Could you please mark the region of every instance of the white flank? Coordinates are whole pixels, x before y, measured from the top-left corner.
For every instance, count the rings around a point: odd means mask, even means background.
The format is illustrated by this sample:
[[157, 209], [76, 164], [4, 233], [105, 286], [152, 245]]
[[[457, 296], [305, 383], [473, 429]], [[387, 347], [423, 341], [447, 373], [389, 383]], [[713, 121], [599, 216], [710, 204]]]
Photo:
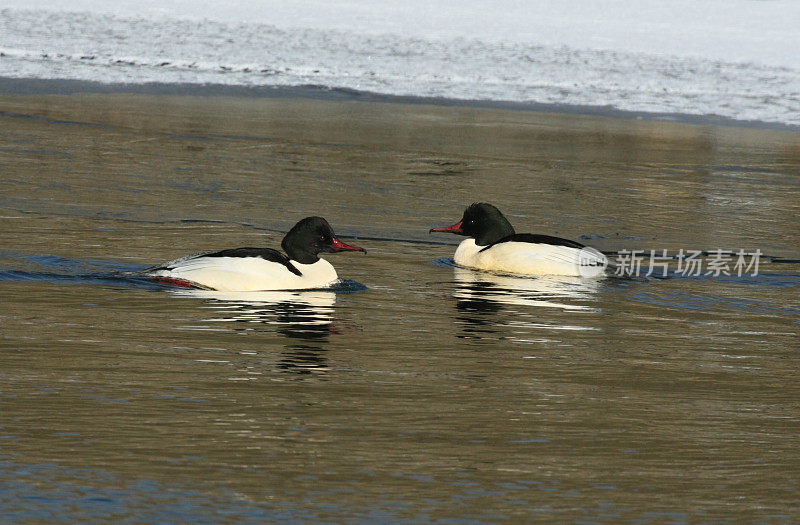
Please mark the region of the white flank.
[[290, 272], [286, 266], [256, 257], [198, 257], [191, 259], [177, 260], [165, 266], [175, 266], [171, 269], [154, 271], [151, 275], [187, 280], [213, 290], [224, 291], [296, 290], [328, 287], [338, 279], [335, 268], [328, 262], [320, 258], [316, 263], [306, 265], [293, 261], [291, 263], [302, 273], [302, 277]]
[[485, 246], [477, 246], [474, 239], [470, 238], [461, 242], [454, 255], [455, 264], [469, 268], [521, 275], [537, 276], [548, 275], [579, 276], [588, 276], [584, 266], [604, 263], [604, 256], [600, 255], [596, 261], [587, 261], [585, 250], [563, 246], [511, 241], [497, 244], [484, 251]]

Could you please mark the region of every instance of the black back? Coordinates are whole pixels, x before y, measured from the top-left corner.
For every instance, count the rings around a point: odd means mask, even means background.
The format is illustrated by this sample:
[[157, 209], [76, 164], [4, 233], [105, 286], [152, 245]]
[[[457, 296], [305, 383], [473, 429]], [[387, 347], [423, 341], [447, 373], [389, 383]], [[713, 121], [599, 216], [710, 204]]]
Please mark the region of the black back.
[[462, 218], [462, 226], [463, 234], [475, 238], [476, 245], [483, 246], [482, 251], [502, 242], [524, 242], [536, 244], [546, 244], [581, 249], [586, 246], [575, 241], [547, 235], [531, 234], [517, 234], [509, 222], [495, 206], [487, 203], [474, 203], [466, 209]]
[[228, 249], [217, 252], [201, 255], [201, 257], [257, 257], [272, 262], [278, 263], [283, 265], [290, 271], [296, 275], [302, 276], [302, 273], [293, 265], [288, 257], [282, 253], [276, 250], [268, 248], [262, 248], [244, 247], [242, 248]]
[[536, 244], [547, 244], [557, 246], [562, 246], [581, 249], [586, 247], [583, 244], [573, 241], [557, 237], [547, 235], [531, 234], [514, 234], [503, 238], [481, 249], [480, 251], [486, 250], [497, 244], [505, 242], [524, 242]]
[[274, 249], [247, 247], [222, 250], [222, 251], [192, 255], [158, 266], [151, 267], [146, 271], [165, 270], [170, 270], [185, 261], [205, 257], [256, 257], [283, 265], [295, 275], [302, 276], [302, 272], [292, 264], [292, 260], [302, 264], [313, 264], [320, 259], [316, 256], [321, 252], [328, 252], [335, 251], [334, 242], [334, 232], [326, 220], [320, 217], [308, 217], [297, 223], [284, 237], [281, 245], [288, 256]]

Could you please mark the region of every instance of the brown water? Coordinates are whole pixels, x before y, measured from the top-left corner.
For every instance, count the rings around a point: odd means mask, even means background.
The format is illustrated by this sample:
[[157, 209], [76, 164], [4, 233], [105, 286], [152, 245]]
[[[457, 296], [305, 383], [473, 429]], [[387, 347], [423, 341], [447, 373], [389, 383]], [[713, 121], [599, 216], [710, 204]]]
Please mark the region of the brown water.
[[[800, 494], [800, 263], [800, 136], [761, 131], [476, 109], [291, 100], [118, 96], [0, 98], [0, 331], [0, 507], [6, 521], [106, 520], [183, 521], [331, 520], [336, 521], [530, 520], [595, 522], [798, 521]], [[459, 238], [427, 235], [428, 228], [457, 221], [465, 205], [478, 199], [498, 204], [520, 232], [558, 234], [609, 251], [637, 249], [762, 250], [758, 275], [629, 280], [518, 279], [454, 268], [449, 259]], [[369, 255], [339, 254], [328, 257], [346, 281], [334, 292], [223, 294], [173, 290], [117, 275], [189, 253], [241, 246], [275, 245], [294, 222], [311, 213], [327, 217], [339, 235], [367, 248]]]

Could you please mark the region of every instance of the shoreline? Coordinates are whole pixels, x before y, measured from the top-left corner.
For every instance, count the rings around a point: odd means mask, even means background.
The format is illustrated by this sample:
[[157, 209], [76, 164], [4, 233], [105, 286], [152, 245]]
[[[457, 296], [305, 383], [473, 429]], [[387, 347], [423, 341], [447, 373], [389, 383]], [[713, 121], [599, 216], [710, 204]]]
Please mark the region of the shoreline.
[[311, 85], [289, 86], [250, 86], [219, 84], [166, 83], [104, 83], [87, 80], [23, 78], [0, 77], [0, 95], [19, 95], [23, 96], [52, 95], [111, 94], [170, 95], [217, 97], [268, 98], [276, 99], [289, 98], [342, 102], [362, 102], [505, 110], [512, 111], [603, 117], [638, 121], [661, 122], [754, 129], [794, 133], [800, 133], [800, 126], [781, 123], [734, 119], [720, 116], [621, 110], [608, 106], [596, 106], [491, 100], [478, 100], [382, 94], [345, 88], [333, 88]]

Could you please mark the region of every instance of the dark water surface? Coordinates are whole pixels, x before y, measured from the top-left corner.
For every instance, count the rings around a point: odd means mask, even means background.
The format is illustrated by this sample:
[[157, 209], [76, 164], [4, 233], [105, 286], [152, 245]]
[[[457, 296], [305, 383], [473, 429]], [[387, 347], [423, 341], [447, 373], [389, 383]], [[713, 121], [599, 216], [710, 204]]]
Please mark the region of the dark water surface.
[[[5, 521], [257, 521], [267, 519], [350, 521], [520, 520], [657, 523], [740, 521], [798, 522], [800, 494], [800, 247], [800, 135], [773, 132], [481, 109], [295, 100], [98, 95], [1, 98], [0, 111], [0, 507]], [[758, 275], [702, 276], [643, 280], [524, 279], [472, 272], [450, 264], [456, 238], [426, 234], [429, 227], [455, 223], [465, 205], [477, 199], [496, 203], [521, 232], [554, 234], [583, 241], [603, 250], [762, 250]], [[366, 247], [370, 254], [338, 254], [328, 257], [346, 281], [333, 291], [229, 293], [169, 289], [118, 274], [186, 254], [239, 246], [276, 246], [291, 224], [312, 213], [327, 217], [339, 235]]]

